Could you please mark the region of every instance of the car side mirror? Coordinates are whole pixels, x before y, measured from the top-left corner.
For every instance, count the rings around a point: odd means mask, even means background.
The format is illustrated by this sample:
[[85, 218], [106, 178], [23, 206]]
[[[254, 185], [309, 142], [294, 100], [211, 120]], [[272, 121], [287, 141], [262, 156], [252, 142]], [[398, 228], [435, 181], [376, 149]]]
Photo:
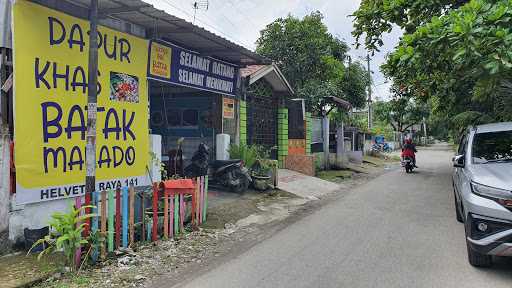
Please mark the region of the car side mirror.
[[465, 155], [458, 155], [454, 157], [453, 158], [453, 166], [456, 167], [461, 168], [465, 167]]

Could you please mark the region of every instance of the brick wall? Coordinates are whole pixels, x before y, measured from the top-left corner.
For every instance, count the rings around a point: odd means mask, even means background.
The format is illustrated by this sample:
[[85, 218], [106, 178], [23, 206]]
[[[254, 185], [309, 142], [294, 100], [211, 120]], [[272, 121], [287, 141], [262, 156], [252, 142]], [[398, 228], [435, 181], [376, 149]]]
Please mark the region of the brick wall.
[[291, 170], [299, 172], [310, 176], [314, 176], [315, 174], [314, 157], [313, 155], [287, 155], [285, 159], [285, 168]]
[[306, 155], [306, 151], [305, 148], [306, 144], [306, 140], [304, 139], [288, 139], [288, 155]]

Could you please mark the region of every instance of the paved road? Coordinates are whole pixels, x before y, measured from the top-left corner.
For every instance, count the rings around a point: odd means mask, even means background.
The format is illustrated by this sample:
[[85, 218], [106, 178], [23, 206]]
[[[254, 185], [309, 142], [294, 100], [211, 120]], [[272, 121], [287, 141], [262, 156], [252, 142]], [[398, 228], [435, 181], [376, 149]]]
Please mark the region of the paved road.
[[283, 288], [322, 287], [512, 287], [512, 260], [500, 259], [493, 269], [474, 269], [467, 262], [463, 226], [455, 221], [450, 175], [450, 152], [437, 149], [423, 150], [418, 155], [419, 171], [411, 176], [401, 171], [392, 171], [350, 192], [307, 217], [293, 224], [239, 256], [182, 286], [185, 287], [279, 287]]

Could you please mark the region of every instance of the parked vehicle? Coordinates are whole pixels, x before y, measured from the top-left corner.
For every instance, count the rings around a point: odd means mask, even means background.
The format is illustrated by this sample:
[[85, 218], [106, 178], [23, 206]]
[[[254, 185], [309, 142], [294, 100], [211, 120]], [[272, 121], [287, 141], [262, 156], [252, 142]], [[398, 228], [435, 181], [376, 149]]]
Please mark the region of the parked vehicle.
[[251, 181], [251, 178], [248, 169], [244, 166], [243, 161], [238, 159], [232, 160], [219, 160], [209, 161], [209, 148], [203, 143], [201, 143], [191, 159], [192, 163], [186, 167], [184, 172], [186, 177], [196, 177], [204, 175], [208, 175], [211, 182], [216, 183], [228, 188], [235, 193], [242, 193], [246, 191]]
[[457, 221], [465, 223], [465, 234], [469, 263], [474, 266], [483, 267], [492, 265], [492, 255], [499, 256], [512, 256], [512, 122], [481, 125], [470, 128], [461, 140], [457, 154], [453, 159], [454, 170], [453, 177], [453, 183], [455, 199], [455, 209]]
[[402, 159], [402, 165], [407, 173], [412, 173], [414, 168], [413, 158], [407, 156]]
[[388, 143], [386, 141], [384, 137], [385, 136], [379, 135], [375, 137], [375, 142], [372, 146], [372, 150], [375, 152], [384, 152], [388, 153], [393, 151], [392, 150]]

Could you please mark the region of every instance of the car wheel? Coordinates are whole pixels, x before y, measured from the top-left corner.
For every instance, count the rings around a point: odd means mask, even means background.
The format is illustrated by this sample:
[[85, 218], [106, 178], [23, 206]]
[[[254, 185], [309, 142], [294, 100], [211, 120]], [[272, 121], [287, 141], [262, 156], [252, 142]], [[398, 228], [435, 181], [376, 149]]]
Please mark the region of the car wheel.
[[492, 264], [492, 256], [484, 254], [482, 254], [472, 249], [469, 244], [467, 240], [466, 239], [468, 258], [468, 260], [471, 265], [475, 267], [490, 267]]
[[461, 223], [465, 223], [464, 222], [460, 209], [461, 210], [458, 204], [456, 196], [454, 190], [454, 206], [456, 213], [456, 220]]

